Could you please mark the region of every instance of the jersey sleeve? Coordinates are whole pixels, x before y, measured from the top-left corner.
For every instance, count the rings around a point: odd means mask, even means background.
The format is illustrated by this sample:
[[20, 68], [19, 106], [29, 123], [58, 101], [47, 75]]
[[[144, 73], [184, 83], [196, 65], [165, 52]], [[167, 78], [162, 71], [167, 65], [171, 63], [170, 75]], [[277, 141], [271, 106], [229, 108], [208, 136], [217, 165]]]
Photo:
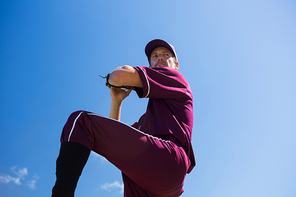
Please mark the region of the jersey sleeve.
[[181, 97], [187, 94], [189, 85], [186, 79], [182, 75], [179, 71], [168, 67], [160, 67], [154, 68], [138, 66], [134, 67], [138, 72], [142, 82], [144, 88], [136, 88], [137, 95], [141, 98], [157, 98], [168, 99]]

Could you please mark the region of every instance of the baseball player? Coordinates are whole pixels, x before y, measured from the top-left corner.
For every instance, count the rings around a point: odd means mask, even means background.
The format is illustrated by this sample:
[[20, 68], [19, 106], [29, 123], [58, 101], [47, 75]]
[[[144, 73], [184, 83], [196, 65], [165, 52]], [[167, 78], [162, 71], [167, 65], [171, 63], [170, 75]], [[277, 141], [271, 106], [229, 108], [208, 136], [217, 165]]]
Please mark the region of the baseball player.
[[[60, 152], [56, 162], [56, 181], [52, 191], [52, 197], [73, 197], [77, 183], [91, 151], [97, 152], [121, 170], [124, 186], [124, 197], [176, 197], [182, 195], [185, 176], [195, 167], [195, 160], [191, 142], [193, 122], [193, 97], [188, 83], [178, 70], [179, 65], [175, 48], [164, 40], [154, 39], [147, 44], [145, 50], [150, 66], [146, 67], [138, 66], [134, 67], [124, 66], [117, 68], [107, 75], [106, 84], [110, 89], [111, 101], [111, 108], [109, 118], [85, 111], [76, 111], [70, 115], [62, 131]], [[147, 109], [137, 122], [130, 126], [120, 122], [120, 111], [122, 102], [134, 90], [140, 98], [149, 98]]]

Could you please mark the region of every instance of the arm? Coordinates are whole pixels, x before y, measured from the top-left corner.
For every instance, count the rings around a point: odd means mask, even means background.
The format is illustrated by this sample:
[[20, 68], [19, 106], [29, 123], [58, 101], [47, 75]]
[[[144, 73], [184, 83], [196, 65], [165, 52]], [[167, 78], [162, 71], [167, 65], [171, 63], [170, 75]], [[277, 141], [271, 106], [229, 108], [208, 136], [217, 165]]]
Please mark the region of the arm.
[[131, 90], [132, 89], [130, 89], [126, 91], [122, 90], [118, 88], [111, 87], [110, 90], [110, 95], [112, 100], [111, 103], [110, 115], [109, 116], [110, 118], [115, 119], [119, 121], [120, 121], [121, 105], [123, 100], [130, 94]]
[[137, 70], [130, 66], [124, 65], [126, 66], [119, 67], [114, 70], [110, 73], [109, 83], [116, 86], [126, 86], [137, 87], [142, 88], [143, 86], [142, 82], [138, 73]]

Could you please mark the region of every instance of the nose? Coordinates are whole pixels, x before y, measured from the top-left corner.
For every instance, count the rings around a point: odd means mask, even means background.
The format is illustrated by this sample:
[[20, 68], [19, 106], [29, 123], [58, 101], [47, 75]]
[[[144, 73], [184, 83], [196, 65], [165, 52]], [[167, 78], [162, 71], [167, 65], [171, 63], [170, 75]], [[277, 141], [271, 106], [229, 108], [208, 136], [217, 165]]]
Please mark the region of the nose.
[[159, 53], [158, 60], [158, 61], [162, 61], [163, 59], [162, 55], [160, 54]]

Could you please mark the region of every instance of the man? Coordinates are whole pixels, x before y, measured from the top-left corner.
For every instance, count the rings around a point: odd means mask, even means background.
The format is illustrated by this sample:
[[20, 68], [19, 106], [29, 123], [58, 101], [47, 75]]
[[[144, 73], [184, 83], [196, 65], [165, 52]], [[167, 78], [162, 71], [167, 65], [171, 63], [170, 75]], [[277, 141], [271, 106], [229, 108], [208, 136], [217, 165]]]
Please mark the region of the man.
[[[185, 175], [190, 172], [195, 165], [194, 155], [191, 143], [193, 120], [193, 98], [188, 82], [178, 71], [179, 65], [174, 47], [163, 40], [157, 39], [147, 43], [145, 50], [150, 67], [140, 67], [122, 66], [112, 71], [106, 78], [106, 85], [110, 88], [111, 102], [110, 118], [103, 117], [86, 111], [78, 111], [71, 114], [63, 129], [61, 140], [61, 147], [57, 162], [56, 175], [57, 179], [52, 192], [52, 197], [66, 197], [74, 196], [75, 188], [91, 150], [103, 156], [122, 171], [125, 197], [176, 197], [182, 194]], [[122, 101], [128, 96], [132, 90], [135, 90], [140, 98], [149, 98], [147, 109], [146, 113], [137, 122], [130, 126], [120, 122], [120, 113]]]

